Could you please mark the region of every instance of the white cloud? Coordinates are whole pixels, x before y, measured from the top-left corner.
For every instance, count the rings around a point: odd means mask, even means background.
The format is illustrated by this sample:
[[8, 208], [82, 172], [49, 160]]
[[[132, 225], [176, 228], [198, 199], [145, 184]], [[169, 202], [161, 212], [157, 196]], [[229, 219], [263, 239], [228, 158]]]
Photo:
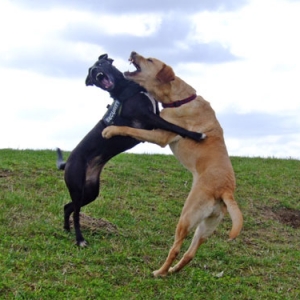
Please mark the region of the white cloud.
[[[200, 66], [202, 75], [205, 79], [204, 86], [213, 93], [213, 99], [221, 93], [224, 102], [223, 106], [234, 107], [239, 112], [261, 111], [274, 112], [288, 112], [300, 109], [299, 95], [297, 91], [300, 63], [299, 55], [300, 51], [300, 44], [297, 40], [297, 29], [300, 25], [299, 15], [300, 9], [300, 2], [288, 3], [282, 0], [268, 0], [264, 1], [254, 0], [249, 5], [244, 7], [238, 14], [234, 12], [205, 12], [197, 14], [193, 19], [196, 24], [196, 34], [200, 40], [205, 42], [218, 41], [230, 48], [233, 53], [241, 58], [242, 60], [227, 64]], [[223, 105], [218, 103], [219, 110]], [[213, 86], [217, 82], [214, 92]]]
[[272, 64], [279, 61], [286, 64], [286, 58], [289, 62], [298, 56], [300, 46], [297, 40], [297, 28], [299, 28], [299, 20], [300, 2], [288, 2], [285, 0], [252, 0], [249, 5], [241, 9], [238, 14], [235, 12], [205, 12], [194, 15], [193, 19], [196, 24], [196, 33], [199, 39], [206, 42], [214, 41], [218, 41], [230, 47], [231, 51], [236, 55], [247, 58], [247, 60], [257, 60], [265, 64]]
[[109, 34], [115, 34], [119, 35], [124, 34], [129, 34], [137, 36], [144, 36], [151, 35], [157, 28], [160, 22], [160, 16], [156, 14], [143, 13], [138, 15], [132, 14], [120, 15], [116, 16], [112, 15], [104, 15], [100, 16], [97, 14], [94, 15], [91, 21], [97, 26], [99, 26], [99, 30], [103, 30]]

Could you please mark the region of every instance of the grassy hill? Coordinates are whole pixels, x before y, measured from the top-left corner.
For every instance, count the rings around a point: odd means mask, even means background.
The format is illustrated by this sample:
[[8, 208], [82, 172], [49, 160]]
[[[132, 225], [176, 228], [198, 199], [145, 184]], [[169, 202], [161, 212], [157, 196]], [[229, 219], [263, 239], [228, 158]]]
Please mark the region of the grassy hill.
[[[236, 198], [244, 215], [245, 223], [241, 234], [234, 242], [227, 242], [228, 232], [231, 226], [229, 216], [221, 223], [216, 232], [198, 251], [194, 260], [180, 272], [162, 279], [153, 278], [151, 272], [159, 267], [164, 260], [173, 241], [174, 232], [183, 204], [191, 185], [191, 175], [173, 156], [125, 154], [117, 156], [105, 166], [101, 178], [101, 190], [98, 199], [83, 209], [84, 219], [83, 233], [89, 244], [88, 248], [80, 249], [74, 244], [75, 238], [74, 232], [69, 233], [63, 232], [63, 205], [70, 201], [69, 195], [63, 179], [63, 172], [56, 169], [56, 155], [54, 151], [25, 151], [0, 149], [0, 299], [203, 299], [300, 299], [300, 161], [292, 160], [231, 157], [237, 180]], [[101, 218], [110, 222], [112, 227], [103, 226], [97, 221]], [[191, 236], [184, 244], [182, 251], [187, 250]]]

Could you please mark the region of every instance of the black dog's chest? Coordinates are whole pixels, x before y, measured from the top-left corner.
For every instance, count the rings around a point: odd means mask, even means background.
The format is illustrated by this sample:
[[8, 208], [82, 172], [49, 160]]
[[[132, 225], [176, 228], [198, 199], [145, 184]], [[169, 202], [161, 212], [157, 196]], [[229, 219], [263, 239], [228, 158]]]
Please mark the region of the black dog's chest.
[[115, 123], [115, 119], [121, 114], [122, 107], [122, 103], [120, 101], [116, 100], [114, 100], [114, 101], [109, 107], [103, 118], [103, 122], [104, 122], [106, 126], [112, 125]]

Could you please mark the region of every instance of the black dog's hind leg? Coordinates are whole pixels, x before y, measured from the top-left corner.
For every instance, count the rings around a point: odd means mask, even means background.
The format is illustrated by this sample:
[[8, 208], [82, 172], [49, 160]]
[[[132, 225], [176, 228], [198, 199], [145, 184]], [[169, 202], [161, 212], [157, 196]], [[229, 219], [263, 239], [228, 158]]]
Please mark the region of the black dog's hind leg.
[[81, 232], [80, 225], [80, 212], [81, 206], [77, 205], [74, 206], [73, 219], [74, 224], [76, 239], [76, 244], [83, 247], [87, 245], [87, 243], [84, 238]]
[[[84, 191], [84, 195], [81, 207], [82, 207], [92, 202], [96, 199], [99, 194], [99, 187], [100, 183], [99, 179], [94, 182], [89, 182], [87, 186], [85, 186]], [[64, 206], [64, 229], [68, 231], [70, 231], [70, 216], [74, 211], [74, 203], [70, 202]]]
[[101, 169], [102, 171], [102, 165], [100, 169], [99, 169], [93, 174], [94, 176], [85, 181], [85, 184], [83, 188], [77, 188], [70, 191], [70, 195], [73, 201], [64, 206], [64, 229], [70, 232], [70, 216], [73, 211], [73, 216], [74, 226], [76, 237], [76, 241], [77, 245], [83, 247], [87, 245], [87, 243], [84, 238], [81, 232], [80, 225], [80, 211], [82, 207], [92, 202], [96, 199], [99, 194], [100, 184], [100, 178], [99, 180]]
[[66, 231], [70, 231], [70, 215], [73, 213], [74, 209], [73, 202], [70, 202], [64, 206], [64, 228]]
[[74, 207], [73, 218], [76, 237], [76, 242], [78, 246], [82, 246], [83, 247], [87, 245], [87, 243], [84, 238], [81, 231], [80, 226], [80, 208], [92, 202], [96, 199], [99, 194], [100, 182], [98, 177], [96, 181], [86, 183], [84, 190], [84, 193], [82, 201], [80, 206], [76, 205]]

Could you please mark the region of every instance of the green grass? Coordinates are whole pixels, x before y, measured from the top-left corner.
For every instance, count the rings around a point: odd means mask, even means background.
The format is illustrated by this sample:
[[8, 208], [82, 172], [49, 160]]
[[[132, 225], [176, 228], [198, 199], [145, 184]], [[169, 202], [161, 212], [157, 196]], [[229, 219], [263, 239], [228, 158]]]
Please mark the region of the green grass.
[[[233, 242], [227, 242], [231, 222], [227, 215], [215, 233], [198, 251], [193, 261], [180, 272], [162, 279], [153, 278], [151, 272], [162, 264], [172, 243], [176, 224], [182, 207], [191, 185], [191, 174], [181, 166], [173, 156], [124, 154], [118, 156], [107, 164], [101, 176], [101, 191], [98, 199], [83, 209], [83, 213], [94, 218], [102, 218], [116, 225], [119, 233], [110, 233], [102, 229], [83, 228], [83, 233], [90, 245], [82, 250], [74, 244], [75, 232], [67, 233], [63, 231], [63, 205], [70, 201], [63, 177], [63, 172], [57, 170], [55, 165], [56, 155], [54, 151], [0, 150], [0, 299], [196, 299], [300, 299], [300, 229], [296, 219], [294, 224], [280, 222], [280, 212], [300, 211], [300, 161], [292, 160], [231, 157], [237, 180], [236, 198], [244, 214], [245, 222], [241, 235]], [[188, 247], [191, 237], [184, 244], [183, 251]]]

